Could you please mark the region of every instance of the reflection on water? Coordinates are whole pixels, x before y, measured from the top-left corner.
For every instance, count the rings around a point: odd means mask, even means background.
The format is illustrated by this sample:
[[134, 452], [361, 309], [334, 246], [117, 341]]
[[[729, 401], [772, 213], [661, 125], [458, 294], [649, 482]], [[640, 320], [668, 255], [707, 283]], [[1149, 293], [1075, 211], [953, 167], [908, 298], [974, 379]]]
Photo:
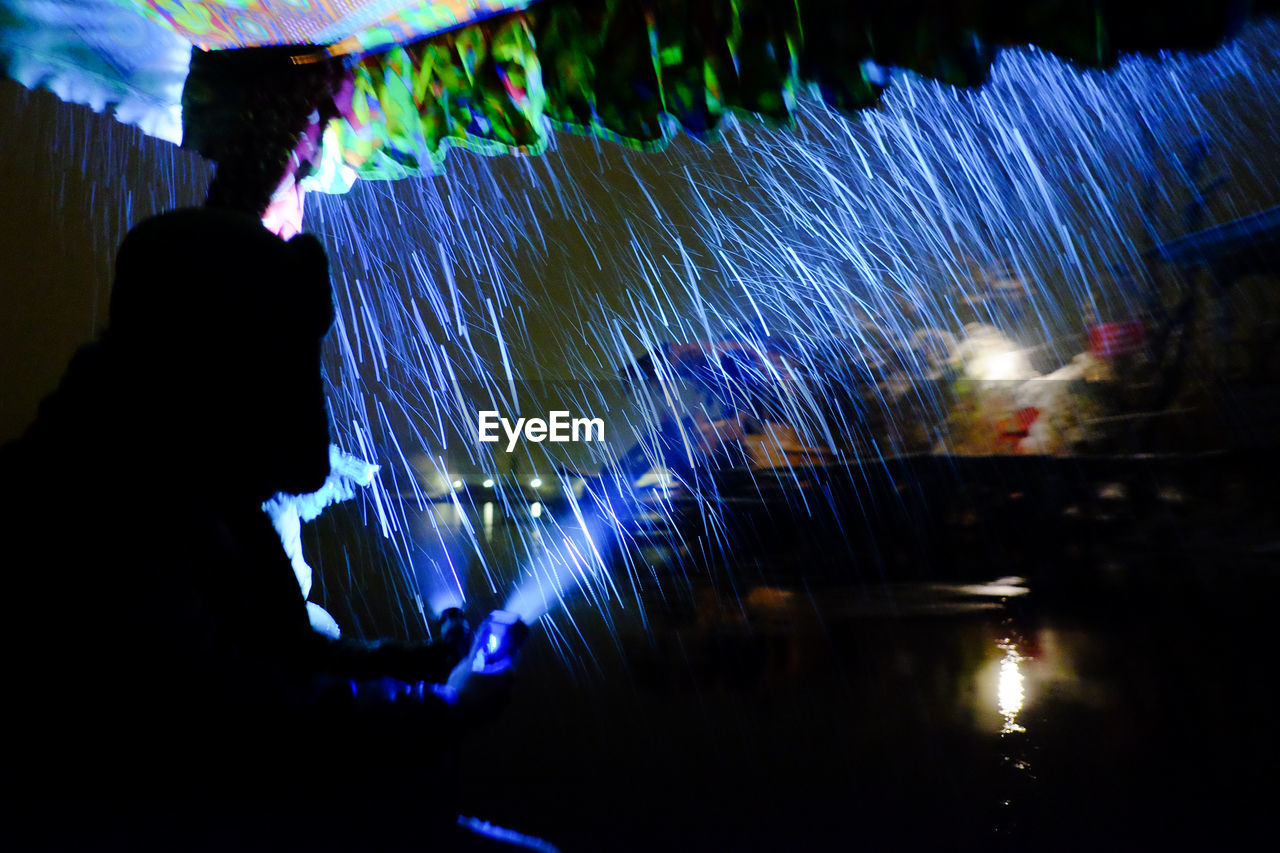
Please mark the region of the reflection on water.
[[492, 501], [483, 503], [482, 516], [482, 527], [484, 540], [486, 544], [492, 544], [493, 540], [495, 505]]
[[1002, 730], [1002, 734], [1025, 732], [1025, 728], [1017, 723], [1017, 717], [1022, 708], [1024, 700], [1023, 676], [1018, 665], [1022, 659], [1014, 643], [1005, 641], [999, 644], [999, 648], [1005, 653], [1001, 660], [998, 681], [998, 704], [999, 710], [1005, 721]]
[[[852, 838], [864, 849], [1146, 849], [1187, 839], [1233, 850], [1264, 823], [1277, 742], [1258, 669], [1268, 664], [1276, 582], [1257, 577], [1231, 580], [1237, 564], [1216, 555], [1157, 552], [1151, 544], [1112, 554], [1105, 568], [1045, 552], [1016, 565], [1026, 577], [1001, 576], [1000, 568], [945, 583], [897, 581], [833, 551], [820, 582], [806, 569], [737, 554], [735, 564], [679, 564], [649, 542], [620, 555], [613, 581], [631, 576], [603, 615], [591, 583], [575, 589], [534, 627], [511, 705], [486, 736], [468, 741], [463, 810], [548, 838], [564, 850], [846, 850]], [[459, 544], [433, 556], [438, 564], [456, 566], [473, 614], [504, 603], [528, 543], [553, 544], [550, 509], [535, 521], [527, 504], [515, 520], [492, 500], [476, 508], [479, 557], [456, 510], [433, 512], [423, 529], [452, 529]]]

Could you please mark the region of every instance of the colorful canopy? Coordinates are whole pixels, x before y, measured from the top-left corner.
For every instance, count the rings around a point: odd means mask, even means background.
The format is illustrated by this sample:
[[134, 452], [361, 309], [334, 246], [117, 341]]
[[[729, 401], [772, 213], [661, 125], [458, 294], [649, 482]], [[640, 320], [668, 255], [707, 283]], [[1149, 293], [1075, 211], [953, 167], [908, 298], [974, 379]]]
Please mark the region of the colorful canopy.
[[177, 143], [182, 139], [181, 97], [190, 62], [191, 45], [169, 28], [145, 19], [132, 4], [123, 4], [118, 0], [0, 0], [0, 71], [29, 89], [47, 88], [65, 102], [87, 105], [99, 113], [111, 107], [119, 121], [140, 127], [148, 135]]
[[[300, 171], [308, 188], [341, 193], [358, 178], [389, 179], [441, 172], [449, 149], [459, 147], [486, 154], [535, 154], [545, 150], [552, 128], [587, 134], [643, 150], [661, 149], [681, 129], [699, 139], [714, 139], [728, 114], [741, 114], [785, 126], [791, 122], [798, 97], [810, 92], [837, 109], [852, 112], [877, 104], [893, 69], [905, 69], [963, 87], [982, 83], [999, 48], [1033, 42], [1086, 66], [1108, 65], [1123, 51], [1211, 47], [1241, 22], [1240, 7], [1207, 2], [1174, 17], [1156, 0], [1106, 6], [1042, 0], [959, 3], [937, 0], [906, 4], [875, 2], [852, 4], [830, 0], [546, 0], [421, 40], [344, 61], [323, 124], [308, 131], [319, 143]], [[226, 135], [226, 118], [245, 108], [235, 92], [234, 56], [215, 53], [196, 58], [186, 100], [189, 140], [214, 159], [224, 157], [217, 145], [205, 145], [209, 115], [217, 115], [220, 134]], [[340, 63], [322, 51], [289, 62]], [[290, 86], [283, 72], [277, 86]], [[295, 72], [299, 80], [317, 71]]]
[[[644, 150], [661, 149], [680, 129], [700, 139], [715, 139], [727, 115], [742, 114], [782, 126], [791, 122], [798, 97], [807, 92], [848, 113], [875, 105], [896, 68], [964, 86], [982, 83], [999, 48], [1034, 43], [1085, 66], [1107, 66], [1123, 51], [1213, 47], [1252, 13], [1272, 12], [1278, 1], [1183, 4], [1175, 16], [1161, 0], [1108, 4], [1045, 0], [915, 0], [911, 2], [819, 0], [291, 0], [0, 0], [0, 61], [16, 76], [8, 36], [51, 7], [72, 20], [85, 3], [133, 11], [166, 38], [118, 45], [125, 57], [177, 36], [204, 49], [194, 55], [183, 95], [184, 142], [220, 163], [220, 179], [236, 203], [261, 210], [278, 185], [344, 192], [356, 178], [389, 179], [440, 172], [452, 146], [489, 154], [535, 154], [545, 149], [552, 128], [587, 134]], [[85, 32], [73, 26], [64, 55], [36, 67], [73, 65], [84, 54]], [[110, 33], [98, 30], [91, 46], [102, 68], [110, 68]], [[28, 72], [19, 78], [33, 86], [57, 76]]]
[[529, 5], [529, 0], [327, 0], [114, 0], [118, 5], [136, 8], [154, 21], [166, 25], [196, 47], [207, 50], [289, 45], [334, 45], [334, 53], [359, 53], [406, 43]]

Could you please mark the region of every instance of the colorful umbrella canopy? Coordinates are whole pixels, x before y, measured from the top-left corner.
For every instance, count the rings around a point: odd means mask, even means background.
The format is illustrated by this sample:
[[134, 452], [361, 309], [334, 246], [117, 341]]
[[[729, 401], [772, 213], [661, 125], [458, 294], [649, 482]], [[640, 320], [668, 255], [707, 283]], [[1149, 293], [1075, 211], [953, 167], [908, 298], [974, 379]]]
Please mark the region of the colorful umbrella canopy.
[[396, 44], [404, 44], [498, 14], [526, 7], [532, 0], [426, 0], [417, 3], [404, 0], [112, 0], [116, 5], [135, 8], [148, 18], [166, 26], [203, 51], [286, 45], [331, 45], [335, 53], [369, 52]]
[[[999, 48], [1033, 43], [1090, 68], [1111, 64], [1122, 52], [1212, 48], [1249, 17], [1274, 10], [1277, 1], [1183, 4], [1176, 15], [1156, 0], [1111, 4], [1042, 0], [916, 0], [904, 3], [817, 0], [427, 0], [89, 0], [91, 5], [128, 13], [164, 35], [157, 44], [180, 40], [197, 46], [182, 95], [184, 142], [221, 164], [210, 200], [260, 211], [283, 196], [296, 201], [301, 188], [342, 193], [358, 178], [391, 179], [441, 172], [449, 149], [459, 147], [486, 154], [535, 155], [546, 148], [552, 128], [587, 134], [644, 150], [662, 149], [680, 129], [700, 139], [714, 140], [729, 115], [745, 115], [784, 127], [792, 121], [797, 98], [808, 93], [847, 113], [874, 106], [898, 69], [965, 86], [982, 83]], [[0, 60], [15, 73], [10, 35], [54, 7], [74, 21], [85, 5], [65, 0], [0, 0]], [[97, 58], [150, 52], [136, 38], [116, 46], [101, 26], [92, 36]], [[29, 69], [17, 77], [30, 86], [48, 82]], [[61, 65], [74, 67], [78, 54], [68, 49]]]

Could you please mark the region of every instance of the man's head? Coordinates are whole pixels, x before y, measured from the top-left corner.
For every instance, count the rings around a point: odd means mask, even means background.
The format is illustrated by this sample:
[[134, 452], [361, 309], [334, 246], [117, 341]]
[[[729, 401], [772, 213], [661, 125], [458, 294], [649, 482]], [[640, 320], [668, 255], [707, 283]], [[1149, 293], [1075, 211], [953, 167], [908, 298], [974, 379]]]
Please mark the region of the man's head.
[[[334, 318], [327, 260], [321, 244], [309, 234], [285, 242], [266, 230], [256, 218], [226, 210], [188, 209], [151, 218], [130, 231], [118, 253], [106, 341], [117, 356], [139, 416], [155, 420], [151, 427], [164, 433], [166, 441], [181, 448], [198, 472], [214, 478], [235, 478], [262, 500], [279, 491], [301, 493], [319, 488], [328, 472], [328, 422], [320, 363], [320, 342]], [[203, 463], [235, 469], [198, 471]]]

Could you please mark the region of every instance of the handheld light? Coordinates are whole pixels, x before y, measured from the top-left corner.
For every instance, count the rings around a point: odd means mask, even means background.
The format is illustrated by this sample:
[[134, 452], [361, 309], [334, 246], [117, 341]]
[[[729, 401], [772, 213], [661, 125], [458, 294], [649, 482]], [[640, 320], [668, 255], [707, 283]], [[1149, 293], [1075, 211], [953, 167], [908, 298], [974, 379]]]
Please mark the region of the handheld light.
[[511, 665], [512, 660], [529, 634], [529, 627], [513, 612], [502, 610], [494, 610], [484, 621], [476, 633], [471, 652], [473, 672], [497, 672]]

